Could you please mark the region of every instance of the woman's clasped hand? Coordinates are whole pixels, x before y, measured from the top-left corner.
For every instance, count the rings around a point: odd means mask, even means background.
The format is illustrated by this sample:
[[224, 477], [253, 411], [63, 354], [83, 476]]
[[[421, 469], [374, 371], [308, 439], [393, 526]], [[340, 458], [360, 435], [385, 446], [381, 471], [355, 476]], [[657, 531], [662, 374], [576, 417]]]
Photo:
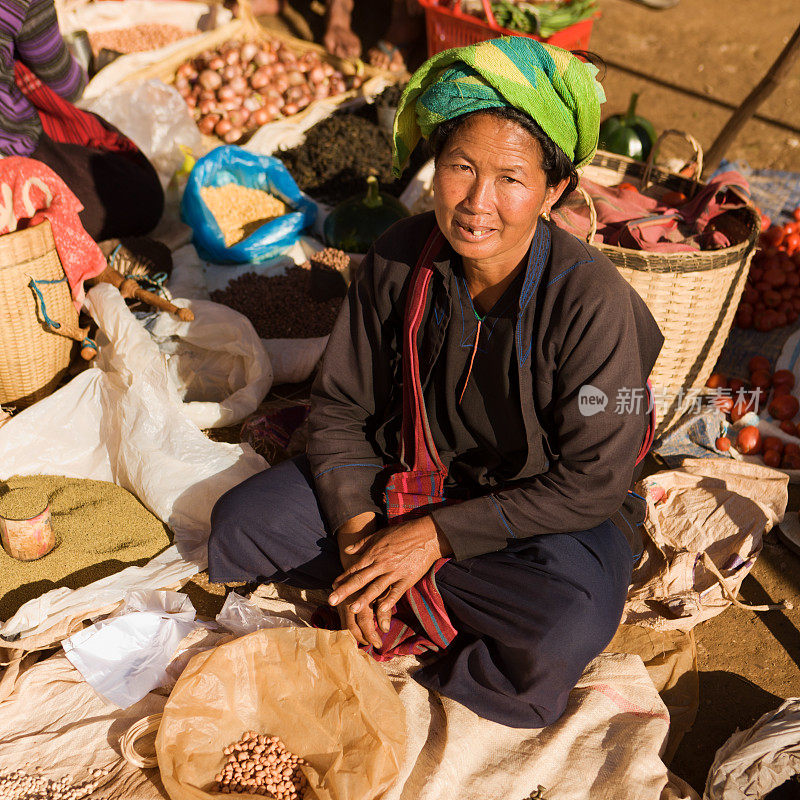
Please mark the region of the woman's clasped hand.
[[447, 542], [428, 515], [402, 523], [385, 527], [356, 536], [340, 532], [338, 537], [341, 561], [345, 569], [333, 584], [334, 591], [329, 596], [329, 603], [338, 608], [343, 625], [350, 631], [359, 643], [380, 649], [382, 643], [379, 631], [387, 632], [391, 623], [392, 609], [405, 592], [425, 576], [436, 561], [452, 552]]

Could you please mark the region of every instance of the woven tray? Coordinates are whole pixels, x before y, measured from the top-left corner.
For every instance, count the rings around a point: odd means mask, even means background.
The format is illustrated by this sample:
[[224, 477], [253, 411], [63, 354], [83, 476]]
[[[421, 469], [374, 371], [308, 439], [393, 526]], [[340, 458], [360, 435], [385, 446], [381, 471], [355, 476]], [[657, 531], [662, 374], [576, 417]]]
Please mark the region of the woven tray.
[[[322, 100], [313, 101], [301, 111], [288, 117], [281, 117], [267, 125], [288, 122], [299, 123], [322, 103], [340, 105], [357, 97], [371, 97], [388, 83], [395, 83], [401, 79], [401, 75], [372, 67], [358, 60], [343, 59], [329, 53], [322, 47], [272, 29], [268, 30], [261, 26], [249, 10], [249, 5], [245, 4], [242, 18], [234, 20], [200, 37], [195, 37], [183, 47], [174, 51], [167, 57], [158, 62], [131, 73], [125, 77], [125, 81], [141, 81], [157, 78], [170, 85], [174, 83], [176, 70], [183, 63], [206, 50], [214, 50], [227, 41], [248, 41], [279, 40], [298, 55], [313, 51], [345, 75], [360, 75], [364, 81], [360, 87]], [[225, 144], [221, 139], [213, 135], [201, 134], [206, 150]], [[246, 135], [238, 144], [242, 144], [256, 133], [258, 129]]]
[[0, 236], [0, 404], [22, 408], [51, 393], [57, 386], [68, 367], [74, 342], [70, 338], [54, 333], [43, 317], [40, 304], [30, 283], [34, 280], [44, 300], [48, 317], [66, 329], [78, 329], [78, 315], [73, 303], [68, 282], [56, 250], [49, 221], [45, 221], [31, 228]]

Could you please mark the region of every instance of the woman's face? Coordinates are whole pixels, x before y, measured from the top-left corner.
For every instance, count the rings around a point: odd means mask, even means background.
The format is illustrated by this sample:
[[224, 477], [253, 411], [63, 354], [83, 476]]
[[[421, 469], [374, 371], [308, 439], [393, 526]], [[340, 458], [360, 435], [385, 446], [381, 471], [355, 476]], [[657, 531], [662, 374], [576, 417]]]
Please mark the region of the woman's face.
[[467, 263], [482, 268], [514, 269], [527, 254], [539, 215], [550, 210], [568, 183], [567, 178], [557, 186], [548, 188], [541, 164], [541, 152], [538, 142], [523, 128], [515, 122], [492, 115], [479, 113], [473, 115], [451, 135], [437, 159], [434, 177], [435, 214], [439, 227], [453, 248]]

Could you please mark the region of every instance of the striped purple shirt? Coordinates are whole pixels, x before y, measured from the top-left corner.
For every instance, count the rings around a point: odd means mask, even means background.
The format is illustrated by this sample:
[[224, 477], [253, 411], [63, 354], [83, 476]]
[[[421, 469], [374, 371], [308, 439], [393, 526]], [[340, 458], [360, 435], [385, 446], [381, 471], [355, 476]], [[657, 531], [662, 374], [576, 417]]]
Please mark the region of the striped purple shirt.
[[86, 84], [87, 76], [69, 52], [61, 36], [53, 0], [0, 0], [0, 155], [31, 156], [42, 134], [42, 127], [36, 110], [17, 88], [14, 78], [14, 61], [19, 60], [56, 93], [69, 101], [78, 100]]

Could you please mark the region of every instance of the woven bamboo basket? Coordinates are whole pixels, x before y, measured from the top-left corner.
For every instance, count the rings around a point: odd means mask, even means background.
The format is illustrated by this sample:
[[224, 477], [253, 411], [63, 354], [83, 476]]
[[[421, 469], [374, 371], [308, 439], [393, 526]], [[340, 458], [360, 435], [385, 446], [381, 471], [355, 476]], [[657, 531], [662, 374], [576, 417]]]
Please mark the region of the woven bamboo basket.
[[[73, 303], [68, 282], [56, 250], [49, 221], [45, 221], [31, 228], [0, 236], [0, 403], [22, 408], [51, 393], [62, 378], [70, 362], [73, 340], [55, 332], [46, 320], [54, 321], [64, 332], [78, 329], [78, 315]], [[44, 311], [32, 284], [33, 280], [44, 301]]]
[[[588, 240], [609, 258], [646, 303], [666, 339], [650, 378], [655, 394], [658, 436], [667, 432], [696, 401], [713, 369], [731, 328], [760, 232], [760, 217], [751, 205], [719, 217], [719, 227], [734, 244], [728, 248], [687, 253], [659, 254], [593, 242], [596, 223], [593, 207], [589, 199], [592, 225]], [[581, 173], [589, 179], [606, 187], [627, 181], [655, 198], [668, 191], [680, 191], [691, 199], [702, 186], [700, 182], [653, 166], [653, 160], [662, 138], [678, 132], [666, 131], [659, 140], [646, 164], [600, 150]], [[694, 139], [687, 137], [695, 148], [695, 174], [702, 172], [702, 152]]]

